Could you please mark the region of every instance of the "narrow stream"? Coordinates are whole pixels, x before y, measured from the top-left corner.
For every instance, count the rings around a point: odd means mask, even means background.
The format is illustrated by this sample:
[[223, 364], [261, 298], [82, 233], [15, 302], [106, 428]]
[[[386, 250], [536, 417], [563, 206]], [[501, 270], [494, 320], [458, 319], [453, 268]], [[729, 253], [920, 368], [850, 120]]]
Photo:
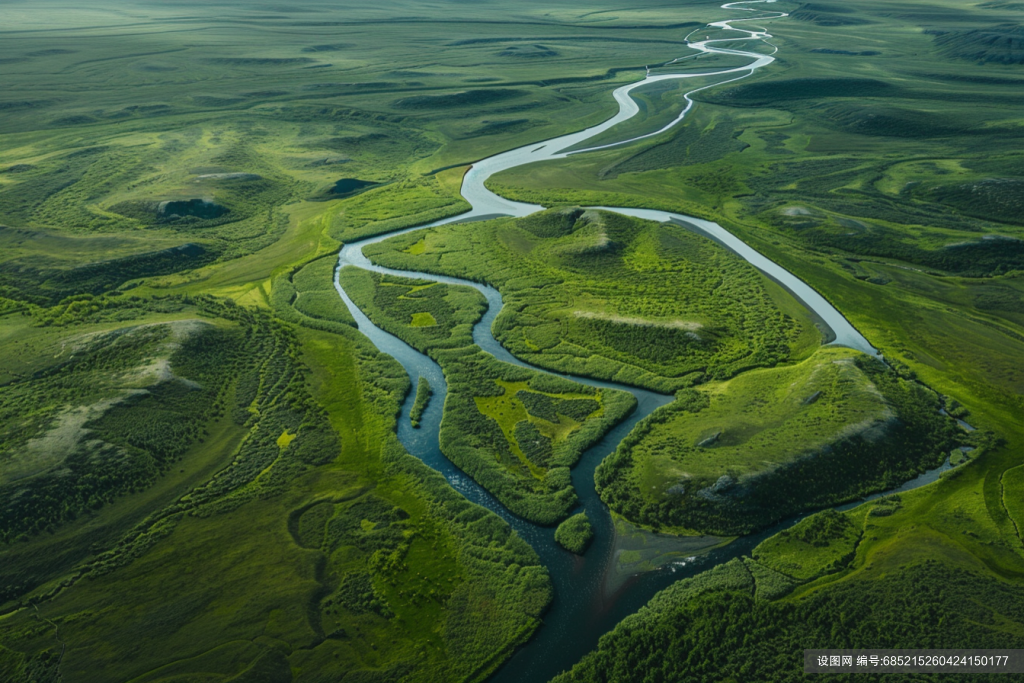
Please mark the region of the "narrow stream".
[[[765, 531], [708, 551], [695, 550], [693, 556], [622, 581], [616, 574], [615, 529], [610, 513], [595, 493], [594, 472], [601, 460], [647, 415], [673, 398], [642, 389], [570, 375], [564, 376], [589, 386], [627, 390], [639, 400], [635, 412], [584, 453], [571, 475], [581, 504], [594, 526], [596, 539], [582, 559], [556, 545], [553, 528], [539, 527], [510, 513], [493, 497], [444, 457], [437, 442], [447, 385], [440, 367], [433, 360], [373, 324], [343, 290], [335, 273], [335, 286], [362, 331], [379, 350], [392, 356], [407, 370], [414, 386], [422, 375], [435, 391], [418, 430], [411, 427], [409, 416], [415, 392], [405, 400], [398, 425], [398, 436], [409, 452], [442, 474], [466, 498], [498, 514], [535, 549], [552, 577], [556, 597], [537, 633], [491, 679], [500, 683], [541, 683], [573, 665], [596, 646], [599, 637], [646, 603], [657, 592], [678, 580], [747, 553], [762, 540], [799, 520], [794, 518]], [[633, 117], [640, 111], [630, 92], [656, 81], [702, 77], [708, 73], [654, 74], [613, 91], [619, 113], [597, 126], [495, 155], [473, 165], [464, 177], [461, 193], [473, 209], [458, 216], [346, 244], [340, 251], [338, 269], [350, 265], [377, 272], [473, 287], [485, 295], [489, 308], [473, 330], [474, 342], [499, 360], [544, 372], [514, 357], [492, 336], [491, 327], [503, 304], [499, 291], [487, 285], [435, 274], [394, 270], [374, 265], [363, 253], [363, 247], [398, 235], [438, 226], [505, 216], [522, 217], [545, 208], [505, 199], [485, 188], [485, 181], [495, 173], [526, 164], [562, 158], [654, 136], [681, 122], [694, 104], [689, 95], [711, 86], [698, 87], [685, 95], [686, 106], [676, 119], [659, 131], [599, 147], [567, 151]], [[878, 354], [868, 341], [818, 292], [714, 222], [661, 211], [594, 207], [650, 220], [678, 222], [711, 238], [756, 266], [792, 293], [815, 315], [831, 343]], [[714, 22], [698, 32], [731, 31], [742, 35], [687, 43], [700, 53], [739, 55], [752, 60], [747, 66], [712, 72], [726, 77], [715, 86], [745, 78], [773, 62], [774, 56], [714, 46], [744, 40], [768, 43], [771, 37], [763, 27], [735, 28], [732, 23], [762, 21], [787, 16], [778, 12], [749, 18]], [[757, 0], [724, 4], [725, 9], [753, 12], [747, 4], [770, 4], [775, 0]], [[931, 478], [923, 474], [919, 486], [938, 477], [938, 469]]]

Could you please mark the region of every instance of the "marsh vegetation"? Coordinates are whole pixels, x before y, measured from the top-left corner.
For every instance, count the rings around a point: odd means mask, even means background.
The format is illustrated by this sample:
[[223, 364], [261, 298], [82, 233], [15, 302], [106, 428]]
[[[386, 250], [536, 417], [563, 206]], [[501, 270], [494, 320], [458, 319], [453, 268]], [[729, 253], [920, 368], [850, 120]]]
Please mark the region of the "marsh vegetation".
[[473, 344], [472, 329], [486, 310], [485, 297], [472, 287], [385, 275], [349, 266], [339, 270], [339, 280], [348, 294], [373, 322], [439, 362], [448, 384], [440, 430], [440, 446], [446, 457], [491, 493], [512, 512], [533, 522], [551, 525], [565, 517], [578, 501], [568, 473], [582, 453], [633, 410], [637, 401], [628, 393], [610, 389], [597, 389], [555, 376], [498, 361]]
[[577, 555], [582, 555], [590, 544], [594, 536], [593, 529], [585, 513], [578, 513], [563, 521], [557, 528], [555, 534], [555, 540], [564, 548]]
[[705, 238], [677, 225], [652, 223], [608, 213], [565, 207], [517, 220], [498, 220], [437, 228], [396, 237], [367, 247], [365, 253], [383, 266], [453, 275], [489, 284], [501, 291], [505, 305], [494, 326], [495, 337], [517, 357], [543, 368], [622, 382], [666, 392], [715, 378], [724, 379], [750, 368], [770, 366], [807, 353], [821, 338], [803, 307], [747, 263]]

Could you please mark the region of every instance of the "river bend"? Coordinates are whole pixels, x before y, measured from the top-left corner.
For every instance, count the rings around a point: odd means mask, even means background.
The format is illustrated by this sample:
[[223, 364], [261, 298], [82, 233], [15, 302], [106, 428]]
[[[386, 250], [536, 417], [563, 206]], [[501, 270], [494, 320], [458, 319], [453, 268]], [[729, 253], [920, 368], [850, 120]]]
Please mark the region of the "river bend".
[[[585, 377], [564, 376], [586, 385], [630, 391], [639, 401], [636, 411], [585, 452], [572, 472], [573, 483], [596, 532], [595, 540], [582, 560], [556, 545], [553, 529], [536, 526], [510, 513], [496, 499], [446, 459], [439, 449], [438, 436], [447, 385], [439, 364], [373, 324], [342, 289], [335, 274], [335, 286], [361, 330], [379, 350], [394, 357], [407, 370], [414, 387], [421, 376], [428, 380], [435, 393], [416, 430], [408, 418], [415, 392], [406, 397], [398, 424], [398, 437], [409, 452], [445, 476], [450, 484], [469, 499], [498, 514], [535, 549], [551, 575], [556, 598], [536, 635], [497, 672], [492, 681], [541, 683], [571, 666], [597, 645], [597, 639], [671, 583], [748, 552], [760, 541], [795, 521], [699, 554], [623, 581], [615, 575], [615, 528], [609, 513], [594, 491], [594, 471], [602, 459], [648, 414], [673, 400], [671, 396]], [[339, 255], [338, 270], [348, 264], [372, 271], [476, 288], [487, 299], [488, 311], [473, 329], [474, 342], [499, 360], [547, 373], [515, 358], [494, 338], [490, 329], [502, 306], [501, 293], [488, 285], [440, 275], [390, 269], [373, 264], [363, 253], [363, 247], [398, 235], [438, 226], [505, 216], [522, 217], [546, 208], [506, 199], [490, 191], [484, 183], [496, 173], [516, 167], [625, 144], [658, 135], [680, 123], [695, 104], [690, 96], [696, 92], [746, 78], [774, 62], [776, 51], [764, 26], [737, 27], [732, 24], [762, 22], [787, 16], [783, 11], [715, 22], [687, 36], [688, 46], [697, 52], [665, 63], [665, 67], [698, 54], [726, 54], [750, 59], [745, 66], [699, 73], [660, 73], [616, 89], [612, 94], [620, 110], [597, 126], [495, 155], [475, 163], [464, 176], [461, 192], [472, 210], [454, 217], [345, 244]], [[678, 222], [709, 237], [744, 258], [795, 295], [816, 317], [832, 343], [877, 355], [877, 351], [821, 294], [714, 222], [663, 211], [612, 207], [592, 207], [649, 220]], [[685, 106], [678, 116], [660, 130], [617, 142], [586, 148], [581, 145], [635, 116], [641, 110], [631, 95], [632, 91], [658, 81], [694, 79], [711, 75], [723, 75], [723, 80], [691, 90], [684, 95]], [[751, 41], [774, 47], [770, 54], [725, 47], [719, 44]], [[771, 4], [775, 0], [757, 0], [723, 4], [724, 9], [757, 13], [747, 5]], [[711, 30], [731, 32], [729, 37], [690, 41], [690, 35]]]

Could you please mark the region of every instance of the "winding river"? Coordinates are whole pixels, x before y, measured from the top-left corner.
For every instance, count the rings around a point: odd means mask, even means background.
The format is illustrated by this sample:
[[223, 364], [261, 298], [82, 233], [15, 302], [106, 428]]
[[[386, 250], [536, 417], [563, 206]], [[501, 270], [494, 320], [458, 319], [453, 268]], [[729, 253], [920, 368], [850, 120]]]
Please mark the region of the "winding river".
[[[648, 414], [671, 401], [672, 396], [578, 376], [566, 376], [585, 385], [630, 391], [638, 400], [638, 409], [585, 453], [571, 473], [581, 504], [595, 528], [596, 539], [582, 559], [556, 546], [553, 529], [536, 526], [510, 513], [498, 501], [444, 457], [437, 442], [447, 385], [441, 369], [433, 360], [378, 327], [351, 301], [335, 276], [335, 287], [357, 322], [359, 328], [379, 350], [396, 358], [408, 372], [414, 387], [421, 376], [429, 381], [435, 394], [421, 420], [421, 428], [412, 429], [409, 418], [415, 392], [406, 398], [398, 425], [398, 436], [408, 451], [439, 472], [464, 496], [503, 517], [536, 551], [552, 577], [555, 599], [536, 635], [493, 676], [492, 681], [541, 683], [571, 666], [596, 646], [598, 638], [673, 582], [749, 552], [757, 543], [797, 520], [723, 546], [714, 538], [689, 540], [694, 555], [624, 579], [617, 567], [616, 530], [608, 510], [595, 494], [594, 472], [599, 462]], [[700, 32], [727, 31], [736, 35], [687, 43], [699, 53], [732, 55], [751, 59], [746, 66], [709, 72], [648, 74], [645, 79], [619, 88], [612, 93], [620, 109], [614, 117], [585, 130], [498, 154], [476, 163], [464, 176], [460, 194], [473, 206], [469, 212], [450, 218], [346, 244], [340, 253], [338, 269], [350, 265], [378, 272], [473, 287], [484, 295], [490, 308], [473, 330], [473, 341], [499, 360], [538, 370], [512, 356], [491, 334], [492, 324], [502, 307], [501, 293], [489, 286], [452, 277], [382, 268], [363, 255], [363, 247], [401, 234], [438, 226], [505, 216], [521, 217], [545, 209], [541, 206], [512, 201], [496, 195], [485, 187], [485, 181], [499, 171], [628, 143], [662, 133], [682, 121], [694, 104], [689, 97], [697, 91], [745, 78], [774, 62], [774, 49], [770, 55], [715, 45], [748, 40], [771, 46], [769, 33], [762, 27], [738, 28], [732, 24], [782, 18], [786, 13], [774, 12], [753, 17], [714, 22]], [[662, 211], [605, 207], [592, 207], [650, 220], [678, 222], [711, 238], [753, 264], [792, 293], [815, 315], [831, 343], [878, 354], [868, 341], [818, 292], [714, 222]], [[687, 92], [683, 112], [659, 131], [609, 144], [577, 150], [582, 144], [636, 115], [640, 110], [631, 92], [658, 81], [704, 77], [721, 74], [723, 80]], [[758, 0], [723, 4], [724, 9], [755, 12], [742, 5], [771, 3], [775, 0]], [[676, 555], [685, 558], [688, 540], [680, 542]]]

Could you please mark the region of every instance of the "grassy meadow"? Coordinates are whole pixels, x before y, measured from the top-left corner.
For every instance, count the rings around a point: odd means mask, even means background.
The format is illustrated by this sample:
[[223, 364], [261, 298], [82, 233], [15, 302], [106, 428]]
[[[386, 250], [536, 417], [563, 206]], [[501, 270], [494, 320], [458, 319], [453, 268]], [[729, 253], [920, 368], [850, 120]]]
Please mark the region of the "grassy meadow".
[[[794, 529], [759, 546], [753, 559], [784, 577], [785, 590], [763, 594], [755, 583], [764, 570], [747, 567], [754, 583], [709, 588], [698, 601], [688, 601], [682, 589], [666, 591], [642, 613], [623, 622], [601, 647], [559, 681], [627, 681], [642, 671], [677, 672], [728, 680], [777, 680], [786, 663], [750, 665], [758, 657], [727, 633], [698, 632], [707, 614], [735, 613], [732, 631], [773, 652], [811, 643], [908, 647], [913, 643], [993, 642], [1021, 632], [1010, 602], [1019, 599], [1024, 568], [1019, 521], [1022, 393], [1022, 286], [1019, 248], [1023, 225], [1015, 208], [1022, 176], [1020, 145], [1020, 47], [1012, 38], [1022, 16], [1013, 4], [892, 3], [869, 0], [841, 5], [804, 4], [790, 18], [770, 22], [780, 61], [744, 83], [702, 93], [692, 117], [673, 134], [640, 144], [512, 170], [494, 178], [490, 186], [507, 196], [538, 202], [659, 207], [714, 219], [817, 288], [859, 328], [899, 372], [966, 406], [983, 450], [930, 486], [849, 514], [857, 516], [842, 533], [830, 523], [821, 526], [833, 541]], [[956, 576], [966, 577], [965, 587], [1001, 627], [974, 631], [923, 615], [918, 631], [893, 626], [918, 609], [949, 616], [953, 604], [948, 596], [903, 597]], [[653, 635], [668, 626], [680, 629], [680, 641], [662, 642]], [[857, 612], [858, 601], [871, 603], [873, 613]]]
[[747, 263], [681, 226], [658, 224], [608, 213], [565, 207], [517, 220], [504, 219], [447, 226], [399, 236], [368, 246], [364, 252], [384, 266], [449, 274], [492, 285], [501, 290], [505, 306], [493, 325], [496, 338], [517, 357], [546, 369], [609, 379], [669, 393], [713, 378], [724, 379], [751, 368], [770, 366], [809, 354], [822, 338], [803, 306]]
[[[448, 458], [516, 514], [537, 524], [553, 525], [565, 517], [579, 502], [568, 473], [582, 453], [633, 410], [637, 401], [624, 391], [592, 388], [566, 379], [498, 361], [472, 343], [472, 327], [487, 309], [483, 295], [471, 287], [383, 275], [348, 266], [340, 270], [339, 279], [351, 298], [377, 325], [437, 360], [446, 376], [448, 387], [440, 429], [440, 447]], [[415, 406], [427, 400], [429, 388], [418, 388]]]
[[[0, 309], [3, 519], [0, 672], [5, 680], [97, 680], [96, 675], [137, 680], [320, 680], [331, 673], [427, 680], [480, 680], [533, 631], [551, 595], [545, 572], [530, 549], [492, 515], [468, 504], [402, 451], [391, 435], [399, 401], [408, 387], [399, 370], [360, 340], [331, 283], [338, 241], [459, 213], [460, 165], [525, 140], [568, 131], [566, 105], [595, 122], [611, 111], [603, 93], [679, 42], [679, 28], [664, 28], [665, 10], [649, 8], [590, 18], [569, 3], [504, 6], [491, 2], [454, 15], [410, 2], [364, 7], [308, 3], [262, 10], [234, 4], [182, 8], [153, 3], [75, 5], [19, 2], [4, 6], [0, 111]], [[422, 310], [415, 328], [433, 331], [445, 318]], [[682, 23], [695, 25], [714, 8], [708, 2]]]
[[569, 471], [583, 452], [635, 409], [636, 401], [629, 393], [610, 389], [596, 389], [556, 376], [503, 363], [472, 346], [443, 353], [439, 362], [450, 382], [441, 424], [440, 445], [443, 453], [517, 515], [540, 525], [554, 525], [566, 517], [579, 502]]
[[382, 275], [348, 265], [339, 272], [339, 281], [352, 299], [367, 316], [383, 329], [397, 336], [421, 352], [435, 356], [440, 349], [465, 347], [472, 344], [472, 327], [486, 313], [487, 305], [482, 294], [470, 287]]
[[[5, 602], [11, 606], [0, 630], [2, 671], [12, 676], [59, 675], [88, 680], [99, 670], [124, 679], [177, 680], [179, 676], [298, 675], [389, 669], [423, 680], [480, 676], [532, 631], [551, 594], [546, 572], [531, 549], [492, 514], [463, 501], [439, 476], [408, 455], [393, 437], [394, 420], [408, 383], [395, 362], [378, 354], [350, 328], [287, 327], [267, 314], [205, 297], [190, 304], [180, 298], [162, 322], [147, 310], [153, 302], [135, 300], [139, 323], [91, 333], [108, 310], [60, 328], [73, 361], [50, 360], [80, 407], [55, 407], [35, 418], [42, 426], [18, 459], [5, 459], [5, 529], [20, 536], [4, 539]], [[19, 408], [12, 392], [37, 392], [36, 406], [62, 399], [40, 379], [11, 382], [4, 403]], [[66, 441], [68, 453], [62, 461], [29, 460], [35, 441]], [[49, 624], [56, 624], [65, 653], [58, 660]], [[138, 389], [103, 378], [136, 376]], [[17, 609], [19, 598], [30, 593], [35, 607]], [[8, 441], [33, 434], [27, 423], [21, 433], [6, 433]], [[75, 478], [60, 475], [70, 468], [83, 470]], [[487, 611], [486, 625], [471, 615]]]

